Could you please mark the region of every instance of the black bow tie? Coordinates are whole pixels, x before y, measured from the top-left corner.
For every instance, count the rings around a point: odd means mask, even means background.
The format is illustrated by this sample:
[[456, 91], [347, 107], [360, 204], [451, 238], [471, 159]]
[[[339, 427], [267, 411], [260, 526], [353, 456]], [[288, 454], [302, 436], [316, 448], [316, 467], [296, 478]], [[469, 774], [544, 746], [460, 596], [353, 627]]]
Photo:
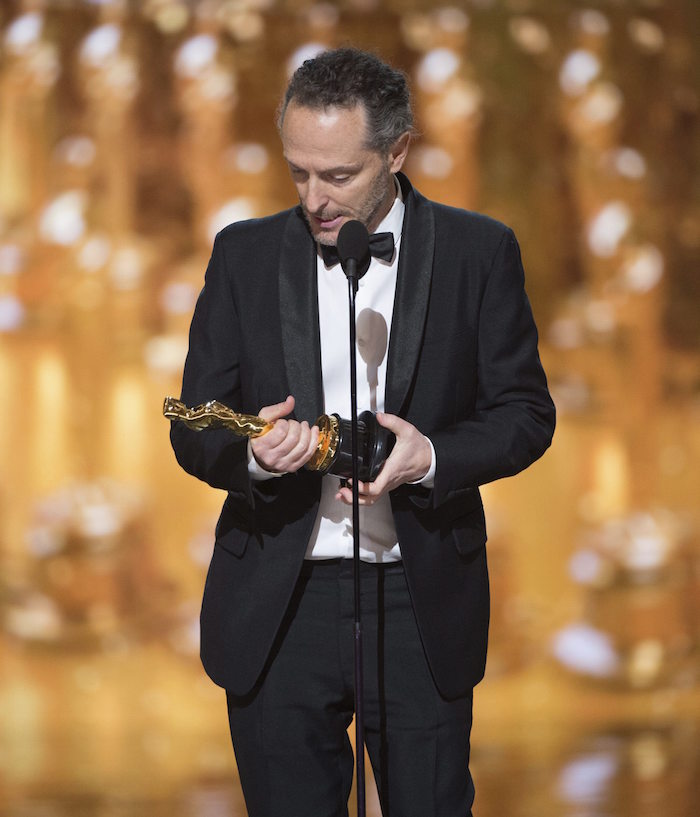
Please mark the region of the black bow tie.
[[[394, 242], [393, 233], [389, 232], [371, 234], [369, 238], [369, 245], [370, 255], [388, 262], [392, 260], [394, 252]], [[340, 263], [337, 247], [321, 244], [320, 247], [325, 266], [330, 267]]]

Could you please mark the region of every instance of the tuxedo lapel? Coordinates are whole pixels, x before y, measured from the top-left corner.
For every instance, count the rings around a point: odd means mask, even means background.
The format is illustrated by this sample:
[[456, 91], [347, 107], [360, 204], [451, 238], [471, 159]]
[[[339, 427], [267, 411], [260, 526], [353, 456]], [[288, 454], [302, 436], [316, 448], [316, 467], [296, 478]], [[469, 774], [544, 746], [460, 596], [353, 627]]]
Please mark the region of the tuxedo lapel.
[[282, 240], [279, 274], [279, 305], [283, 351], [289, 388], [296, 401], [294, 416], [300, 421], [305, 419], [311, 423], [323, 412], [323, 399], [321, 367], [316, 266], [316, 246], [297, 207], [290, 213]]
[[397, 282], [388, 355], [385, 408], [388, 413], [399, 414], [408, 393], [421, 348], [430, 292], [435, 242], [434, 216], [429, 202], [413, 189], [405, 176], [398, 174], [404, 196], [405, 211], [398, 267]]

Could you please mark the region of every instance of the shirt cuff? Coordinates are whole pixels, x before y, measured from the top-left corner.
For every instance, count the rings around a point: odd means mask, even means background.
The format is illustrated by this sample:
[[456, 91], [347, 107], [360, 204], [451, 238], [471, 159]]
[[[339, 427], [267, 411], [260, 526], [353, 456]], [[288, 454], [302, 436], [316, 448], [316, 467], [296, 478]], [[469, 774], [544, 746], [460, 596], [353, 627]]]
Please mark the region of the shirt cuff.
[[436, 469], [436, 456], [434, 447], [432, 441], [423, 434], [425, 440], [429, 443], [431, 451], [431, 461], [428, 472], [420, 479], [406, 484], [419, 485], [429, 489], [434, 488], [434, 480]]
[[249, 476], [255, 481], [265, 481], [273, 478], [282, 476], [282, 473], [270, 472], [264, 469], [255, 458], [253, 454], [250, 440], [248, 440], [247, 447], [247, 464]]

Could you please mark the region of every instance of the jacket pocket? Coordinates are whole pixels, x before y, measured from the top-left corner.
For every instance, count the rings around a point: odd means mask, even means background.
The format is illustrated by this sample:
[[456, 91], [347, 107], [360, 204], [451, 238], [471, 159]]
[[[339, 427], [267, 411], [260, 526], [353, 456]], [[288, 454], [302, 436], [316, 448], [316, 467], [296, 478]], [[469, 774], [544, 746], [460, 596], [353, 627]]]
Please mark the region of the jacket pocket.
[[449, 523], [452, 529], [453, 540], [458, 553], [463, 556], [468, 555], [481, 548], [485, 545], [487, 539], [486, 532], [485, 518], [483, 506], [480, 504], [467, 512], [455, 518]]
[[224, 504], [216, 526], [215, 536], [217, 545], [229, 553], [239, 557], [243, 555], [253, 531], [251, 514], [248, 507], [230, 495], [228, 496]]

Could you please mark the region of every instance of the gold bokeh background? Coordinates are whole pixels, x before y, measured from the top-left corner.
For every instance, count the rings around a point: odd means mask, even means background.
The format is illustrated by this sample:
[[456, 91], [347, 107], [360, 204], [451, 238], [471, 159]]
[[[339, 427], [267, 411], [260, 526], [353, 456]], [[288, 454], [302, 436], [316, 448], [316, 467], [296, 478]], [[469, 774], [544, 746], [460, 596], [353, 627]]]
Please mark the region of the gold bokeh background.
[[[316, 4], [282, 0], [2, 0], [0, 12], [0, 816], [239, 817], [245, 814], [227, 733], [224, 694], [206, 679], [197, 659], [197, 613], [221, 494], [180, 472], [169, 447], [161, 399], [178, 393], [188, 325], [216, 229], [231, 221], [272, 212], [295, 203], [274, 128], [274, 110], [290, 69], [321, 47], [350, 43], [375, 50], [409, 74], [420, 132], [406, 171], [427, 196], [491, 214], [513, 226], [520, 240], [545, 363], [560, 419], [552, 449], [525, 474], [485, 487], [494, 619], [487, 679], [476, 689], [473, 764], [479, 817], [688, 817], [696, 813], [700, 757], [700, 547], [696, 506], [700, 476], [699, 74], [700, 6], [693, 0], [469, 0], [443, 6], [423, 0], [349, 0]], [[371, 790], [368, 812], [380, 814]]]

